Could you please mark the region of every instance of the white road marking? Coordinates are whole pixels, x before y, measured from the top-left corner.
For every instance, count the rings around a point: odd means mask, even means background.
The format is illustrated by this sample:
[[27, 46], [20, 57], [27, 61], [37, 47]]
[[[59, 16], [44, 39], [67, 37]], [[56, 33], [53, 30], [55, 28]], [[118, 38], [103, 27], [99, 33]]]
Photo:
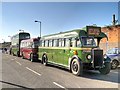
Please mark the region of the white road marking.
[[20, 64], [17, 60], [16, 63], [19, 63], [17, 64], [21, 65], [21, 62]]
[[55, 82], [52, 83], [54, 84], [61, 88], [66, 88], [61, 85]]
[[27, 69], [40, 76], [42, 75], [37, 72], [27, 67], [25, 68]]

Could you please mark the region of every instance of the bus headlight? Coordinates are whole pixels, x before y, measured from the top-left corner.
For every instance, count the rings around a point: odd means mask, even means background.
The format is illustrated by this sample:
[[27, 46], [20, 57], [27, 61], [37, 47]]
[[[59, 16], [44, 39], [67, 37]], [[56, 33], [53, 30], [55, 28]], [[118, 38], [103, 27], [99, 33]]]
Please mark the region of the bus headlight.
[[105, 53], [104, 58], [105, 59], [107, 59], [107, 55]]
[[89, 59], [91, 59], [91, 55], [87, 55], [87, 59], [91, 60]]

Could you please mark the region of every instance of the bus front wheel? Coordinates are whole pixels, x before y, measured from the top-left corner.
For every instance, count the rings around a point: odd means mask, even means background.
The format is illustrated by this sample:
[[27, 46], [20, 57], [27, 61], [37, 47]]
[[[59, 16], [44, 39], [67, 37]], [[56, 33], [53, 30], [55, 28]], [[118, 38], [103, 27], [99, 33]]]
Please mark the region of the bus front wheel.
[[109, 73], [111, 69], [111, 66], [110, 62], [105, 62], [104, 65], [105, 66], [101, 68], [100, 67], [99, 72], [104, 75]]
[[71, 70], [74, 75], [81, 76], [82, 75], [83, 67], [82, 69], [82, 64], [79, 60], [75, 58], [75, 59], [72, 60], [71, 65]]
[[44, 54], [42, 57], [42, 63], [46, 66], [47, 66], [47, 62], [48, 60], [47, 55]]

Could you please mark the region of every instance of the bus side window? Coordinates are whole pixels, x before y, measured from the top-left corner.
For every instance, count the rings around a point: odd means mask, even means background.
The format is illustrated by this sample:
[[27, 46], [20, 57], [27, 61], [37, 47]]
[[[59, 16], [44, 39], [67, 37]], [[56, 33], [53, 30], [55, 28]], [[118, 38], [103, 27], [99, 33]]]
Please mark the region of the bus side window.
[[82, 45], [80, 40], [78, 39], [76, 39], [76, 45], [77, 47], [81, 47]]
[[20, 47], [22, 47], [22, 43], [23, 44], [21, 41]]
[[52, 46], [57, 47], [58, 47], [59, 43], [58, 44], [58, 39], [54, 39], [54, 45]]
[[65, 47], [70, 47], [70, 40], [71, 39], [67, 38], [65, 40]]
[[66, 46], [65, 45], [65, 39], [62, 39], [62, 47]]
[[48, 40], [46, 40], [45, 43], [45, 47], [49, 46], [48, 45]]
[[43, 41], [42, 39], [42, 47], [44, 47], [45, 43], [44, 39]]
[[52, 40], [49, 40], [49, 46], [52, 47]]
[[42, 46], [42, 40], [39, 41], [39, 46]]
[[58, 39], [59, 41], [59, 47], [63, 46], [62, 45], [62, 39]]
[[71, 47], [76, 47], [76, 42], [75, 38], [72, 38], [70, 44], [71, 42]]
[[32, 42], [31, 43], [30, 41], [29, 46], [32, 47]]

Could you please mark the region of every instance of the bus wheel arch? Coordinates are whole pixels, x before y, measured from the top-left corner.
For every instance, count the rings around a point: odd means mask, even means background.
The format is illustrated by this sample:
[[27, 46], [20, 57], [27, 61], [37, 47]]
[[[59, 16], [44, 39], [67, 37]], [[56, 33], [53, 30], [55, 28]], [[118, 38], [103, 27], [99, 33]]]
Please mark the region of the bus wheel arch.
[[42, 65], [43, 63], [46, 67], [47, 66], [48, 58], [46, 53], [45, 52], [42, 56]]
[[70, 66], [70, 70], [74, 75], [78, 76], [82, 76], [83, 69], [83, 65], [81, 59], [78, 57], [74, 57], [71, 59]]

